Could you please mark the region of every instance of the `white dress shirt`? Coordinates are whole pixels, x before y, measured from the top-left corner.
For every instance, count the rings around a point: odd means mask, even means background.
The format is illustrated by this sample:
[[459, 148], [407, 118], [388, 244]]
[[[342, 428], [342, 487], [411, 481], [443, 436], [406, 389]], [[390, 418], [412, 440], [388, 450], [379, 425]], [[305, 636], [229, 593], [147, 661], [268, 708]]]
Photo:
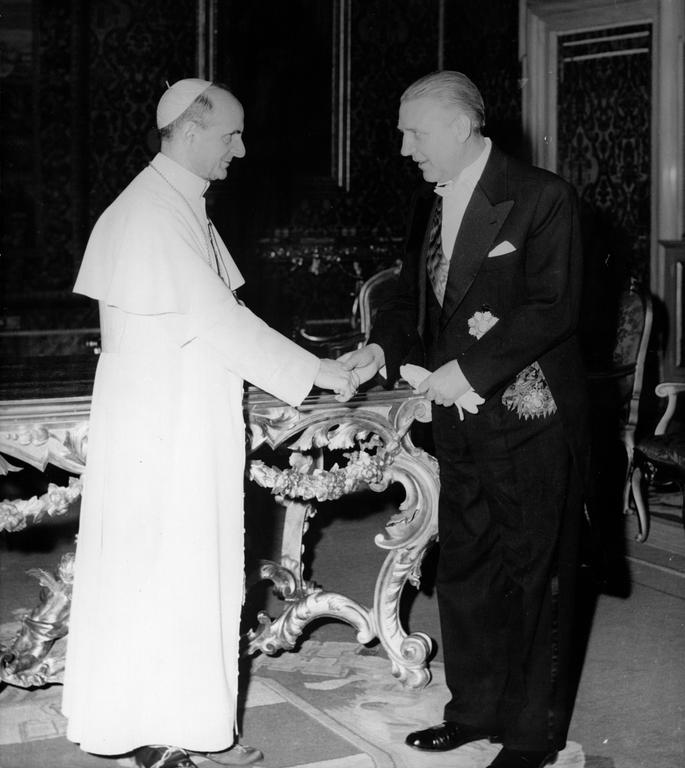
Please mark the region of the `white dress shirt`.
[[476, 185], [481, 176], [490, 154], [492, 144], [490, 138], [484, 138], [485, 146], [480, 155], [455, 178], [443, 183], [437, 184], [434, 191], [443, 197], [443, 205], [441, 234], [443, 251], [448, 262], [451, 258], [457, 236], [463, 217]]

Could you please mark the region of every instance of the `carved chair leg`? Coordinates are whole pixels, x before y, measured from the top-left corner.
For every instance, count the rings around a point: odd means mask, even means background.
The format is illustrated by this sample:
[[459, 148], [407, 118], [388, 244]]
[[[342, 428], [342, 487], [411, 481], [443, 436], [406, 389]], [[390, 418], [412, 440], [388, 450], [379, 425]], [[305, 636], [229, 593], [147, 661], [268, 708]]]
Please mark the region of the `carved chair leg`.
[[636, 465], [636, 458], [633, 439], [631, 434], [629, 441], [624, 442], [624, 447], [626, 454], [626, 461], [624, 479], [623, 508], [624, 514], [630, 514], [631, 479]]
[[[642, 491], [643, 483], [643, 475], [641, 466], [638, 462], [633, 468], [631, 476], [631, 488], [637, 514], [639, 531], [635, 538], [636, 541], [643, 542], [647, 539], [649, 532], [649, 510]], [[649, 469], [646, 474], [647, 486], [652, 474]]]
[[622, 507], [624, 515], [630, 515], [632, 512], [631, 502], [634, 497], [632, 486], [633, 477], [636, 471], [638, 471], [633, 460], [628, 467], [624, 481], [623, 498], [623, 502]]

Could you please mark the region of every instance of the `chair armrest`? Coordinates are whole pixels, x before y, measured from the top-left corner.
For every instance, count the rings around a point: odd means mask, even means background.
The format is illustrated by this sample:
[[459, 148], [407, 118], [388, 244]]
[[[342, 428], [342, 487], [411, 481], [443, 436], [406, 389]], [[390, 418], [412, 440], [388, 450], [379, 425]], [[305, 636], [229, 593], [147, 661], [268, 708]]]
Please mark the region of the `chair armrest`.
[[662, 382], [655, 387], [655, 393], [662, 398], [668, 398], [666, 409], [655, 429], [654, 435], [661, 435], [665, 434], [671, 419], [675, 411], [677, 403], [677, 398], [680, 393], [685, 391], [685, 382]]
[[348, 332], [320, 338], [310, 336], [304, 332], [300, 331], [301, 338], [306, 342], [304, 346], [316, 355], [335, 358], [344, 353], [355, 349], [362, 345], [366, 340], [365, 334], [358, 332]]
[[672, 395], [676, 396], [680, 393], [685, 391], [685, 382], [660, 382], [655, 388], [656, 394], [660, 397], [668, 397]]
[[347, 331], [329, 335], [318, 335], [312, 334], [303, 329], [299, 329], [299, 335], [309, 343], [326, 345], [325, 344], [338, 342], [359, 337], [363, 339], [364, 335], [359, 331]]

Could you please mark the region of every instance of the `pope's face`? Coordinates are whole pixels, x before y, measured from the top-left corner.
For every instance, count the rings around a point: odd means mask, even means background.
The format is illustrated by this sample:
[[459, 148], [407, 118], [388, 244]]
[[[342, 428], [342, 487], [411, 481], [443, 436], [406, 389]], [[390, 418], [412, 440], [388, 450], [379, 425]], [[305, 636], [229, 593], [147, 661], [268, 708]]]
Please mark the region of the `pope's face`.
[[223, 90], [214, 88], [208, 93], [213, 103], [213, 110], [209, 112], [204, 126], [195, 125], [190, 152], [193, 173], [209, 181], [226, 179], [228, 167], [235, 157], [242, 158], [246, 152], [242, 136], [244, 124], [244, 115], [243, 108], [235, 97]]
[[448, 105], [432, 97], [427, 96], [408, 100], [400, 103], [398, 127], [402, 134], [401, 154], [412, 158], [418, 165], [426, 182], [445, 182], [455, 177], [463, 169], [466, 153], [465, 145], [461, 137], [459, 121], [460, 114], [456, 107]]

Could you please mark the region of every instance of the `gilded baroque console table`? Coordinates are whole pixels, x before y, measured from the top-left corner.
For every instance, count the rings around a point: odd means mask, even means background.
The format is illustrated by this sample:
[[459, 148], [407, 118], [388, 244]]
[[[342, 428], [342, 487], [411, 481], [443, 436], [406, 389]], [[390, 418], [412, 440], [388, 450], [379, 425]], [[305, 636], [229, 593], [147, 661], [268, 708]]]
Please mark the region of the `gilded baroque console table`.
[[[263, 446], [289, 450], [289, 467], [284, 469], [254, 459], [248, 466], [251, 480], [269, 489], [285, 511], [283, 539], [279, 562], [261, 561], [259, 578], [271, 581], [286, 607], [276, 620], [261, 612], [257, 629], [248, 633], [248, 651], [270, 653], [292, 648], [307, 624], [318, 617], [333, 617], [352, 625], [361, 644], [378, 638], [390, 659], [392, 674], [409, 687], [421, 688], [431, 680], [427, 662], [432, 640], [423, 632], [405, 633], [399, 618], [399, 600], [406, 581], [419, 586], [422, 557], [437, 535], [438, 472], [435, 459], [412, 443], [409, 429], [414, 421], [430, 421], [430, 404], [406, 388], [368, 391], [341, 405], [329, 394], [310, 395], [300, 407], [293, 408], [252, 387], [245, 394], [248, 454]], [[26, 500], [0, 501], [0, 530], [15, 531], [54, 515], [64, 514], [81, 493], [81, 474], [85, 467], [90, 399], [89, 395], [0, 400], [0, 475], [14, 470], [12, 457], [44, 470], [49, 463], [72, 474], [67, 488], [50, 484], [45, 495]], [[316, 502], [335, 499], [360, 489], [382, 490], [397, 482], [404, 488], [404, 500], [375, 538], [376, 546], [388, 552], [379, 571], [370, 608], [304, 579], [302, 559], [309, 521], [316, 511]], [[0, 658], [0, 680], [26, 687], [61, 681], [73, 574], [73, 554], [64, 555], [55, 573], [34, 571], [42, 587], [39, 604], [24, 618], [19, 633]]]

